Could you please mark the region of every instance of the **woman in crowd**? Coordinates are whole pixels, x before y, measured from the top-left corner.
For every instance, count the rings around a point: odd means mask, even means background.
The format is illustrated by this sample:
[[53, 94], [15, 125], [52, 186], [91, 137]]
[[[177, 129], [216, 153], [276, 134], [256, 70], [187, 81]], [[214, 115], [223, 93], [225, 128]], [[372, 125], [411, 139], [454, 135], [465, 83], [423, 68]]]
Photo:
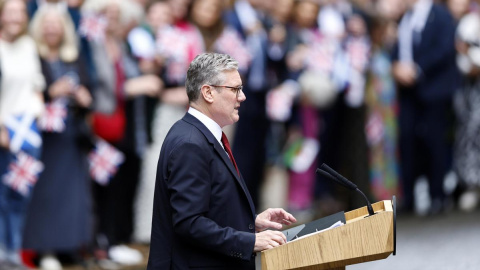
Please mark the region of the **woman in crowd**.
[[[103, 249], [108, 250], [108, 255], [113, 261], [124, 264], [134, 264], [140, 262], [142, 258], [140, 253], [123, 245], [129, 242], [133, 229], [133, 200], [139, 176], [140, 162], [143, 148], [146, 143], [146, 133], [144, 103], [144, 96], [158, 97], [162, 88], [162, 81], [155, 75], [141, 75], [137, 64], [128, 51], [125, 43], [126, 29], [131, 20], [126, 16], [128, 12], [122, 2], [111, 0], [98, 1], [92, 2], [94, 11], [107, 21], [103, 39], [92, 41], [91, 45], [94, 62], [97, 72], [97, 81], [94, 91], [94, 103], [93, 128], [95, 133], [121, 151], [125, 155], [125, 160], [107, 185], [96, 185], [95, 192], [98, 214], [98, 227], [97, 244]], [[101, 259], [106, 259], [102, 252], [97, 252]]]
[[[289, 208], [300, 216], [306, 219], [311, 218], [311, 209], [314, 195], [315, 173], [319, 151], [321, 149], [320, 155], [325, 155], [324, 150], [328, 151], [329, 143], [320, 145], [319, 139], [322, 133], [330, 131], [330, 124], [325, 122], [323, 112], [330, 108], [340, 90], [343, 86], [337, 72], [343, 52], [337, 39], [320, 32], [316, 21], [320, 6], [314, 1], [297, 1], [294, 8], [294, 26], [296, 30], [296, 46], [287, 57], [287, 63], [293, 79], [297, 79], [302, 90], [294, 114], [294, 123], [291, 127], [289, 140], [291, 143], [290, 152], [295, 154], [289, 160], [290, 177], [289, 192]], [[335, 211], [330, 204], [324, 208], [330, 211]], [[328, 190], [322, 187], [322, 194], [328, 194]], [[322, 210], [322, 214], [329, 213]]]
[[[42, 92], [45, 84], [44, 78], [42, 74], [37, 52], [34, 41], [26, 34], [28, 19], [26, 11], [25, 1], [19, 0], [9, 0], [0, 2], [0, 62], [1, 76], [0, 99], [0, 180], [10, 171], [8, 164], [14, 160], [14, 154], [9, 149], [9, 138], [5, 124], [7, 119], [12, 117], [29, 115], [38, 118], [41, 114], [44, 108]], [[30, 189], [24, 194], [19, 193], [1, 181], [0, 186], [0, 269], [21, 269], [22, 265], [19, 253], [21, 247], [23, 226], [30, 195]], [[40, 147], [26, 153], [38, 159], [40, 155]]]
[[222, 17], [223, 13], [223, 2], [220, 0], [194, 0], [192, 6], [190, 18], [192, 22], [197, 28], [201, 35], [203, 47], [201, 51], [229, 54], [239, 62], [239, 71], [241, 75], [244, 75], [248, 69], [251, 58], [251, 56], [238, 32], [230, 26], [224, 24]]
[[[346, 178], [354, 180], [359, 188], [365, 192], [368, 197], [370, 197], [369, 186], [367, 146], [365, 136], [365, 96], [366, 74], [370, 61], [371, 48], [366, 15], [359, 10], [354, 8], [350, 14], [346, 17], [345, 32], [345, 36], [342, 40], [342, 46], [348, 62], [348, 70], [343, 71], [342, 74], [347, 74], [348, 78], [348, 84], [344, 91], [341, 95], [342, 99], [337, 102], [339, 112], [337, 118], [340, 134], [336, 139], [338, 144], [336, 148], [339, 157], [337, 168]], [[343, 200], [348, 204], [345, 208], [353, 208], [361, 206], [364, 202], [362, 198], [354, 196], [349, 196], [348, 192], [343, 192], [336, 197], [343, 196]]]
[[157, 74], [160, 72], [161, 62], [157, 55], [156, 42], [157, 34], [162, 28], [167, 27], [173, 22], [170, 13], [170, 5], [166, 2], [153, 2], [146, 6], [146, 14], [144, 21], [138, 26], [128, 33], [128, 42], [133, 54], [138, 60], [139, 68], [143, 74]]
[[368, 75], [366, 91], [366, 102], [367, 108], [365, 124], [365, 133], [369, 149], [370, 183], [372, 194], [376, 200], [380, 200], [391, 199], [392, 195], [397, 195], [398, 178], [397, 143], [397, 136], [398, 130], [396, 120], [396, 90], [394, 81], [390, 71], [391, 62], [388, 51], [388, 42], [386, 37], [386, 33], [391, 22], [383, 17], [377, 17], [373, 19], [371, 35], [372, 45], [372, 53], [371, 62]]
[[[90, 180], [88, 173], [87, 153], [89, 149], [89, 135], [86, 121], [87, 111], [92, 103], [92, 98], [85, 64], [78, 58], [79, 53], [74, 25], [67, 12], [47, 5], [40, 8], [35, 14], [30, 25], [32, 36], [36, 41], [47, 86], [45, 93], [46, 110], [40, 121], [44, 143], [41, 160], [44, 164], [44, 169], [34, 190], [26, 222], [24, 247], [41, 253], [40, 268], [45, 269], [62, 269], [55, 255], [62, 252], [73, 254], [90, 243], [92, 226]], [[56, 125], [51, 122], [58, 121]]]
[[171, 14], [172, 25], [161, 27], [157, 33], [157, 38], [156, 42], [157, 50], [157, 56], [162, 64], [161, 69], [161, 77], [165, 83], [165, 87], [160, 96], [160, 100], [156, 107], [153, 115], [151, 136], [152, 138], [152, 143], [145, 153], [142, 168], [140, 184], [135, 205], [136, 212], [135, 223], [135, 239], [144, 242], [150, 242], [151, 222], [151, 214], [153, 210], [153, 197], [158, 159], [158, 157], [164, 139], [171, 126], [177, 121], [183, 117], [186, 112], [188, 103], [188, 99], [185, 88], [185, 82], [186, 74], [189, 64], [195, 56], [202, 52], [202, 41], [197, 29], [188, 20], [188, 13], [191, 4], [190, 0], [170, 0], [166, 2], [169, 5], [161, 7], [168, 10], [167, 14]]
[[295, 0], [280, 0], [274, 1], [274, 6], [269, 9], [269, 13], [265, 23], [265, 28], [268, 35], [267, 51], [268, 59], [267, 71], [268, 77], [271, 87], [267, 93], [266, 100], [266, 109], [267, 117], [270, 123], [266, 141], [266, 169], [264, 183], [262, 188], [265, 190], [273, 189], [278, 190], [275, 194], [264, 196], [262, 199], [264, 205], [275, 205], [279, 206], [286, 205], [287, 198], [288, 174], [283, 161], [283, 151], [292, 114], [292, 107], [295, 98], [298, 93], [298, 86], [296, 82], [289, 77], [289, 72], [286, 63], [286, 57], [296, 44], [295, 36], [291, 23], [292, 15], [292, 11], [295, 4]]
[[[153, 120], [156, 107], [160, 105], [161, 98], [152, 98], [147, 101], [147, 113], [148, 129], [150, 140], [150, 144], [147, 148], [144, 154], [139, 185], [134, 204], [135, 213], [134, 218], [134, 228], [133, 239], [138, 242], [145, 243], [150, 243], [151, 227], [151, 214], [153, 210], [153, 199], [157, 161], [161, 145], [158, 141], [164, 139], [155, 137], [157, 132], [153, 132], [158, 126], [154, 124]], [[164, 60], [157, 52], [157, 46], [156, 42], [158, 33], [171, 26], [172, 20], [170, 3], [163, 1], [153, 3], [147, 7], [146, 22], [132, 31], [129, 36], [129, 40], [134, 54], [139, 60], [139, 66], [142, 72], [148, 74], [157, 74], [161, 76]]]
[[480, 104], [480, 48], [479, 44], [480, 40], [480, 12], [477, 10], [469, 13], [461, 18], [457, 30], [457, 38], [456, 42], [457, 54], [457, 65], [463, 76], [461, 88], [457, 92], [454, 99], [454, 107], [457, 118], [457, 126], [454, 153], [454, 168], [460, 180], [459, 189], [462, 193], [459, 198], [459, 209], [466, 211], [472, 211], [476, 209], [480, 200], [480, 136], [479, 132], [480, 128], [480, 107], [477, 105]]

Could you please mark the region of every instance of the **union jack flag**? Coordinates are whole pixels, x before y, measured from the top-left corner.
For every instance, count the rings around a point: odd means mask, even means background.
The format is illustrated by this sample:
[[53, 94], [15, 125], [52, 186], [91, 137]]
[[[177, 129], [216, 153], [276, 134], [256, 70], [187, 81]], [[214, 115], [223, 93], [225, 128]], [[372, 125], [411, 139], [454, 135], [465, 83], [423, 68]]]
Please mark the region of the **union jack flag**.
[[337, 41], [332, 38], [326, 37], [320, 34], [316, 33], [317, 34], [312, 34], [311, 41], [308, 46], [308, 56], [306, 60], [306, 65], [308, 69], [313, 70], [324, 73], [329, 75], [333, 71], [335, 62], [335, 56], [340, 47]]
[[67, 115], [67, 99], [55, 99], [55, 100], [46, 104], [44, 114], [40, 117], [39, 122], [39, 128], [44, 131], [51, 132], [62, 133], [65, 129], [65, 123]]
[[166, 80], [170, 83], [183, 83], [190, 63], [195, 57], [203, 51], [201, 45], [203, 42], [199, 33], [195, 28], [187, 25], [183, 26], [163, 27], [158, 31], [156, 40], [157, 52], [162, 56], [166, 58]]
[[168, 27], [168, 26], [160, 29], [157, 34], [157, 38], [156, 42], [157, 48], [159, 54], [171, 58], [177, 58], [175, 59], [183, 58], [187, 58], [186, 54], [188, 46], [188, 39], [185, 34], [181, 32], [182, 31], [175, 27]]
[[80, 21], [79, 32], [80, 35], [87, 38], [90, 41], [99, 41], [103, 40], [105, 34], [105, 30], [107, 25], [107, 21], [105, 17], [99, 15], [93, 14], [85, 14]]
[[296, 93], [296, 91], [287, 83], [285, 83], [272, 90], [267, 93], [266, 106], [266, 111], [268, 116], [271, 120], [276, 121], [284, 122], [290, 119], [292, 111], [292, 106]]
[[158, 33], [156, 42], [157, 48], [158, 53], [167, 59], [166, 68], [166, 78], [169, 83], [181, 83], [184, 79], [189, 66], [187, 50], [188, 52], [188, 40], [185, 34], [181, 32], [181, 30], [175, 27], [165, 27], [160, 29]]
[[251, 55], [238, 32], [232, 28], [226, 27], [220, 36], [215, 43], [215, 47], [217, 51], [223, 53], [228, 54], [238, 61], [239, 69], [243, 71], [247, 70], [251, 60]]
[[98, 139], [95, 147], [89, 154], [89, 161], [90, 173], [92, 177], [95, 181], [101, 185], [107, 185], [110, 179], [117, 171], [119, 166], [123, 163], [125, 158], [123, 153], [118, 150], [114, 147], [109, 144], [104, 140]]
[[365, 71], [368, 65], [369, 61], [370, 49], [370, 45], [367, 39], [362, 37], [350, 37], [346, 43], [346, 50], [351, 62], [351, 66], [357, 70], [361, 72]]
[[44, 167], [43, 163], [37, 160], [24, 152], [20, 152], [15, 156], [15, 160], [10, 163], [8, 168], [8, 172], [4, 175], [3, 179], [3, 183], [19, 193], [24, 196], [28, 196], [28, 195], [38, 179], [38, 175], [43, 171]]

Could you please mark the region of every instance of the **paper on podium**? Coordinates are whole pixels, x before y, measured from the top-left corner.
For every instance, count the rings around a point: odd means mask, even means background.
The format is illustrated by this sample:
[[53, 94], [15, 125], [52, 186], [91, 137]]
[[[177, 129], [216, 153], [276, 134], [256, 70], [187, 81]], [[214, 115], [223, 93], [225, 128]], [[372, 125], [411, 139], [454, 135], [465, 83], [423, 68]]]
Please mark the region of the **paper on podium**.
[[291, 240], [291, 242], [308, 237], [325, 231], [338, 227], [342, 226], [346, 223], [343, 223], [342, 221], [338, 221], [331, 226], [327, 228], [311, 233], [296, 238]]
[[282, 231], [282, 233], [286, 236], [287, 242], [293, 241], [292, 240], [297, 237], [298, 237], [298, 234], [304, 229], [306, 225], [304, 224], [298, 226]]
[[287, 238], [287, 242], [300, 237], [321, 231], [325, 229], [330, 228], [340, 220], [344, 225], [346, 222], [345, 218], [345, 214], [342, 210], [341, 212], [336, 213], [326, 217], [312, 221], [308, 223], [297, 226], [281, 232], [283, 232]]

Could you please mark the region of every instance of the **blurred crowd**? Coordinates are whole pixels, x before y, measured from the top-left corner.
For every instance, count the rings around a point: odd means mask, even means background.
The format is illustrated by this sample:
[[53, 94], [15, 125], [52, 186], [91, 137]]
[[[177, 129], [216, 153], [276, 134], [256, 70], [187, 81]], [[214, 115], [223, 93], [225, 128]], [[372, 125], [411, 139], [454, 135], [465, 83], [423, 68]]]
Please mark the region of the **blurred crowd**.
[[246, 101], [239, 110], [240, 122], [224, 130], [232, 143], [233, 153], [258, 210], [268, 207], [284, 207], [299, 219], [305, 221], [365, 205], [365, 201], [314, 172], [324, 162], [355, 183], [373, 201], [397, 197], [400, 211], [413, 212], [419, 200], [418, 183], [423, 182], [428, 190], [426, 214], [441, 214], [454, 207], [470, 212], [477, 207], [480, 181], [480, 102], [480, 1], [468, 0], [69, 0], [0, 0], [0, 269], [23, 269], [28, 266], [52, 270], [60, 269], [65, 261], [81, 262], [90, 256], [104, 269], [140, 263], [143, 254], [127, 245], [133, 242], [149, 244], [157, 161], [163, 141], [170, 127], [187, 112], [188, 102], [184, 84], [187, 68], [196, 55], [206, 51], [229, 54], [238, 60]]

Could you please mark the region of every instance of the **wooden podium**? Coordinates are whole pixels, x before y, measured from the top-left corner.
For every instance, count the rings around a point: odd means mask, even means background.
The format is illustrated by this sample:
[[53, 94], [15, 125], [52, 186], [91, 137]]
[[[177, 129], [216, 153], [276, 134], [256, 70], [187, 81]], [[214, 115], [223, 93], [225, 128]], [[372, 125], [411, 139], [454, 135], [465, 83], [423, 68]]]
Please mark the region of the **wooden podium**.
[[386, 200], [371, 204], [376, 214], [372, 216], [368, 216], [368, 212], [366, 207], [364, 207], [345, 213], [346, 224], [342, 226], [318, 233], [293, 241], [272, 249], [264, 251], [257, 255], [257, 270], [282, 270], [287, 269], [310, 270], [335, 269], [344, 269], [348, 265], [377, 260], [387, 258], [392, 252], [395, 256], [396, 229], [395, 196], [392, 201]]

